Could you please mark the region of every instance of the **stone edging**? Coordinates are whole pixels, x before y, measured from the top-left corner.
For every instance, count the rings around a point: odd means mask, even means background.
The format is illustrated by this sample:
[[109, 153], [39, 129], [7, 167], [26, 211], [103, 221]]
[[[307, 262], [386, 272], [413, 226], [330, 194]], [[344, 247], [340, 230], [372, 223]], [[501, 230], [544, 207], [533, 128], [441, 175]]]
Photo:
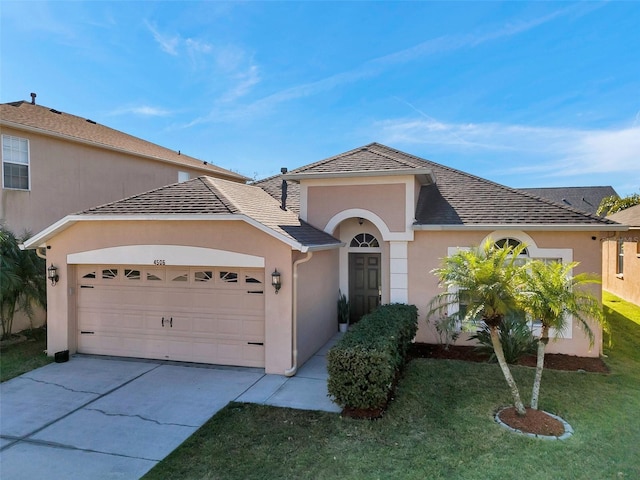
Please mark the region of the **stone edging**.
[[572, 427], [565, 420], [560, 417], [545, 411], [542, 411], [546, 414], [562, 423], [565, 431], [561, 436], [545, 435], [530, 433], [521, 431], [510, 426], [500, 420], [499, 416], [501, 412], [512, 407], [506, 407], [499, 410], [495, 415], [495, 421], [502, 427], [514, 433], [532, 438], [548, 440], [565, 440], [569, 438], [573, 435], [574, 431]]

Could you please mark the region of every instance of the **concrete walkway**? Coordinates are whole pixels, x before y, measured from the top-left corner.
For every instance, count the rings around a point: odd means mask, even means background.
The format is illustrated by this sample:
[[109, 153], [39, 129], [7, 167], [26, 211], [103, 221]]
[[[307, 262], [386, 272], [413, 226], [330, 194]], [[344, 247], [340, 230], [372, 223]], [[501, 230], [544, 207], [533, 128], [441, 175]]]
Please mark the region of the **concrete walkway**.
[[339, 339], [338, 335], [301, 367], [295, 378], [266, 374], [258, 369], [196, 365], [151, 361], [105, 358], [78, 355], [61, 364], [51, 364], [0, 384], [0, 478], [15, 479], [57, 478], [72, 479], [138, 479], [184, 441], [217, 412], [231, 401], [236, 401], [302, 409], [336, 412], [341, 410], [327, 396], [326, 351]]

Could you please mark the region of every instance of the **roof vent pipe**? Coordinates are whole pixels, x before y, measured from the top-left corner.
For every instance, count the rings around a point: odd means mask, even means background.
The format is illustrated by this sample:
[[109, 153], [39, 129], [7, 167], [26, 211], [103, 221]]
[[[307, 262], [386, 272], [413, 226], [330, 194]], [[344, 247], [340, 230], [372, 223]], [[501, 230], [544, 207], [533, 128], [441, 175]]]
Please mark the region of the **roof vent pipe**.
[[31, 94], [30, 92], [31, 100], [32, 98], [31, 103], [33, 105], [37, 104], [36, 103], [35, 99], [36, 99], [37, 94], [32, 92]]
[[[288, 187], [287, 183], [285, 179], [282, 180], [281, 191], [281, 207], [279, 207], [283, 210], [286, 210], [287, 191]], [[283, 175], [287, 173], [288, 169], [284, 167], [280, 169]]]

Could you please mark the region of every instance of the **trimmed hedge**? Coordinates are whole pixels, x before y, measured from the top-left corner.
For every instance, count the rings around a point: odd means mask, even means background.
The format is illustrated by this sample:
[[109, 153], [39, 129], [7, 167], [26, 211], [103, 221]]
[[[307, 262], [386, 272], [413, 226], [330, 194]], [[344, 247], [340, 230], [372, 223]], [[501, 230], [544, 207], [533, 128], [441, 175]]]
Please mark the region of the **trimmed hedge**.
[[391, 394], [395, 377], [405, 364], [409, 347], [417, 331], [418, 307], [402, 304], [381, 305], [377, 310], [365, 316], [349, 330], [327, 354], [328, 368], [328, 391], [340, 406], [356, 409], [377, 409], [385, 406]]

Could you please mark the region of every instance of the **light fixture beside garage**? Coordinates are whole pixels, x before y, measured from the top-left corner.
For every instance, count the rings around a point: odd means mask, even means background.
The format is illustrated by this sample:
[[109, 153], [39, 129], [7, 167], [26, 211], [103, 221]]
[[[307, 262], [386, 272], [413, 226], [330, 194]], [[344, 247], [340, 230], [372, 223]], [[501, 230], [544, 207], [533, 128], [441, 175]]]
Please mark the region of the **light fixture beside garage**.
[[277, 294], [281, 287], [281, 277], [279, 272], [278, 272], [276, 268], [272, 274], [271, 273], [272, 281], [272, 285], [275, 289], [275, 293]]
[[50, 281], [52, 286], [55, 286], [59, 279], [59, 277], [57, 273], [57, 267], [52, 264], [51, 265], [47, 270], [47, 276]]

